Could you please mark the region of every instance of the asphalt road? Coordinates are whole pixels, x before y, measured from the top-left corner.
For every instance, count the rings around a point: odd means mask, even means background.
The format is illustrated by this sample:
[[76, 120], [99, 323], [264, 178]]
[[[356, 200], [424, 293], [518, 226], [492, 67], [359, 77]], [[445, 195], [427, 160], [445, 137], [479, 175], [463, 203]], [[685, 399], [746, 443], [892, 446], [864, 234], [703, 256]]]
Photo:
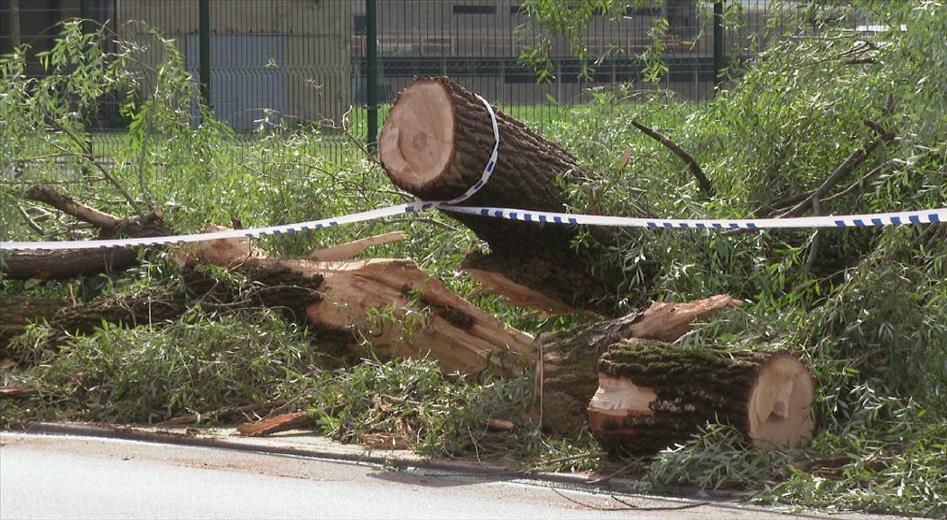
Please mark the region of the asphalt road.
[[745, 509], [729, 504], [701, 505], [697, 502], [633, 496], [620, 498], [625, 504], [607, 496], [543, 484], [504, 480], [502, 476], [472, 475], [426, 470], [390, 471], [368, 465], [284, 456], [116, 440], [42, 435], [0, 434], [0, 519], [64, 518], [408, 518], [412, 519], [433, 518], [607, 518], [662, 519], [785, 518], [784, 514], [756, 509]]

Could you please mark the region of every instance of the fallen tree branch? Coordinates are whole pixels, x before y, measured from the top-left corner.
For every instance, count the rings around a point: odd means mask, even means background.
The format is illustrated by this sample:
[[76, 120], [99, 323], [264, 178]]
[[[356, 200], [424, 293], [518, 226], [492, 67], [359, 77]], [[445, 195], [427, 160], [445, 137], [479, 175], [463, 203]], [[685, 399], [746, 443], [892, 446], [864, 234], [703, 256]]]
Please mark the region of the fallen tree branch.
[[110, 214], [91, 207], [76, 201], [71, 197], [58, 192], [48, 185], [37, 185], [27, 190], [24, 194], [24, 198], [35, 201], [43, 202], [79, 220], [90, 223], [105, 233], [113, 232], [121, 225], [122, 219]]
[[632, 121], [632, 125], [650, 137], [656, 140], [666, 147], [678, 157], [686, 163], [689, 169], [698, 182], [699, 187], [702, 192], [709, 197], [712, 197], [715, 193], [714, 187], [705, 174], [700, 166], [694, 158], [669, 138], [660, 132], [644, 125], [636, 121]]
[[[0, 272], [5, 277], [15, 279], [58, 279], [121, 270], [136, 264], [138, 259], [138, 248], [115, 248], [107, 250], [90, 249], [57, 251], [29, 250], [3, 251], [0, 255]], [[45, 203], [69, 215], [98, 229], [100, 238], [110, 238], [118, 236], [137, 237], [174, 234], [172, 230], [164, 225], [162, 213], [158, 210], [152, 210], [137, 216], [124, 219], [82, 203], [44, 184], [32, 187], [23, 195], [26, 199]]]
[[786, 212], [779, 215], [779, 218], [797, 217], [804, 213], [807, 207], [811, 206], [816, 198], [822, 198], [826, 192], [841, 180], [848, 176], [852, 171], [868, 157], [871, 152], [881, 144], [889, 142], [894, 139], [894, 133], [885, 133], [879, 137], [867, 142], [849, 155], [843, 163], [838, 166], [826, 180], [807, 197]]

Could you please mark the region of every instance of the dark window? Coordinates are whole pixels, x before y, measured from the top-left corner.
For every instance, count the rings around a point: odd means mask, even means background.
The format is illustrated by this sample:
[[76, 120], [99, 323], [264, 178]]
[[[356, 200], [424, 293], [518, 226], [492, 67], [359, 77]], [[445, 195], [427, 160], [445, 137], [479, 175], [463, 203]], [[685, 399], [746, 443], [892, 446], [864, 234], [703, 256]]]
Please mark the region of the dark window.
[[471, 5], [455, 4], [453, 7], [453, 14], [496, 14], [496, 5]]
[[525, 14], [525, 9], [521, 8], [523, 7], [519, 5], [511, 5], [510, 8], [510, 14], [513, 15]]
[[353, 30], [354, 34], [365, 34], [367, 30], [367, 20], [366, 15], [353, 15]]

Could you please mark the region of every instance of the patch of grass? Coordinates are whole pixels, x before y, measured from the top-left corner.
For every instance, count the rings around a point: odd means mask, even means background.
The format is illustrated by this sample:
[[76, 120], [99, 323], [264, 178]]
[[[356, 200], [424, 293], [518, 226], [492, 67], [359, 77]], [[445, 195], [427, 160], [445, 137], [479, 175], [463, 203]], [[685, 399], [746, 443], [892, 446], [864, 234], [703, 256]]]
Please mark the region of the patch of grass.
[[[343, 442], [360, 442], [370, 435], [377, 439], [388, 439], [392, 445], [411, 447], [428, 455], [473, 455], [483, 458], [507, 457], [515, 459], [534, 448], [539, 442], [538, 429], [528, 414], [534, 400], [532, 379], [525, 378], [479, 384], [444, 375], [434, 361], [404, 359], [384, 363], [369, 360], [355, 367], [337, 372], [324, 379], [318, 391], [312, 395], [311, 410], [324, 433]], [[490, 431], [488, 420], [512, 421], [516, 426], [511, 431]]]
[[44, 327], [35, 327], [17, 339], [11, 347], [14, 356], [38, 358], [23, 381], [41, 390], [35, 409], [25, 410], [32, 417], [152, 424], [185, 413], [203, 413], [229, 406], [294, 399], [305, 393], [319, 374], [323, 358], [311, 345], [303, 331], [268, 311], [262, 310], [251, 315], [212, 317], [195, 312], [170, 325], [126, 328], [105, 323], [91, 335], [71, 337], [54, 351], [40, 345], [47, 339]]

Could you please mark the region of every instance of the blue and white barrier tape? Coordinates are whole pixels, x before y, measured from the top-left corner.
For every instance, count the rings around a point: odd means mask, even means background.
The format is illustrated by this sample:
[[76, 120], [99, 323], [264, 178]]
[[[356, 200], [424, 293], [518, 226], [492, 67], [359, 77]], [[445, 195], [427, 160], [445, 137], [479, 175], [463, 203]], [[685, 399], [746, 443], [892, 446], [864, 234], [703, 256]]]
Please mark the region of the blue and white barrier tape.
[[478, 99], [484, 104], [491, 119], [495, 141], [492, 152], [479, 180], [461, 196], [447, 201], [421, 202], [408, 203], [319, 220], [284, 225], [171, 236], [81, 241], [0, 241], [0, 250], [67, 250], [166, 245], [174, 245], [213, 240], [263, 237], [315, 230], [399, 215], [428, 211], [435, 208], [457, 213], [527, 222], [570, 225], [589, 225], [668, 229], [744, 229], [862, 227], [892, 226], [947, 222], [947, 208], [870, 214], [769, 219], [669, 219], [621, 217], [551, 212], [505, 208], [456, 206], [456, 204], [470, 198], [488, 182], [494, 170], [498, 157], [500, 138], [496, 114], [488, 101], [478, 95]]
[[866, 214], [788, 218], [746, 219], [666, 219], [606, 216], [538, 211], [505, 208], [469, 207], [443, 205], [438, 208], [451, 212], [527, 222], [562, 224], [673, 229], [757, 229], [790, 228], [874, 227], [947, 222], [947, 208], [927, 210]]
[[745, 229], [829, 228], [878, 227], [947, 222], [947, 208], [927, 210], [836, 216], [825, 216], [771, 219], [662, 219], [606, 216], [524, 210], [518, 209], [454, 206], [441, 202], [417, 202], [393, 206], [331, 218], [285, 225], [172, 236], [82, 241], [18, 241], [0, 242], [0, 250], [62, 250], [185, 244], [219, 239], [254, 238], [317, 230], [330, 227], [437, 209], [458, 213], [527, 222], [572, 225], [591, 225], [667, 229], [695, 229], [700, 230]]

